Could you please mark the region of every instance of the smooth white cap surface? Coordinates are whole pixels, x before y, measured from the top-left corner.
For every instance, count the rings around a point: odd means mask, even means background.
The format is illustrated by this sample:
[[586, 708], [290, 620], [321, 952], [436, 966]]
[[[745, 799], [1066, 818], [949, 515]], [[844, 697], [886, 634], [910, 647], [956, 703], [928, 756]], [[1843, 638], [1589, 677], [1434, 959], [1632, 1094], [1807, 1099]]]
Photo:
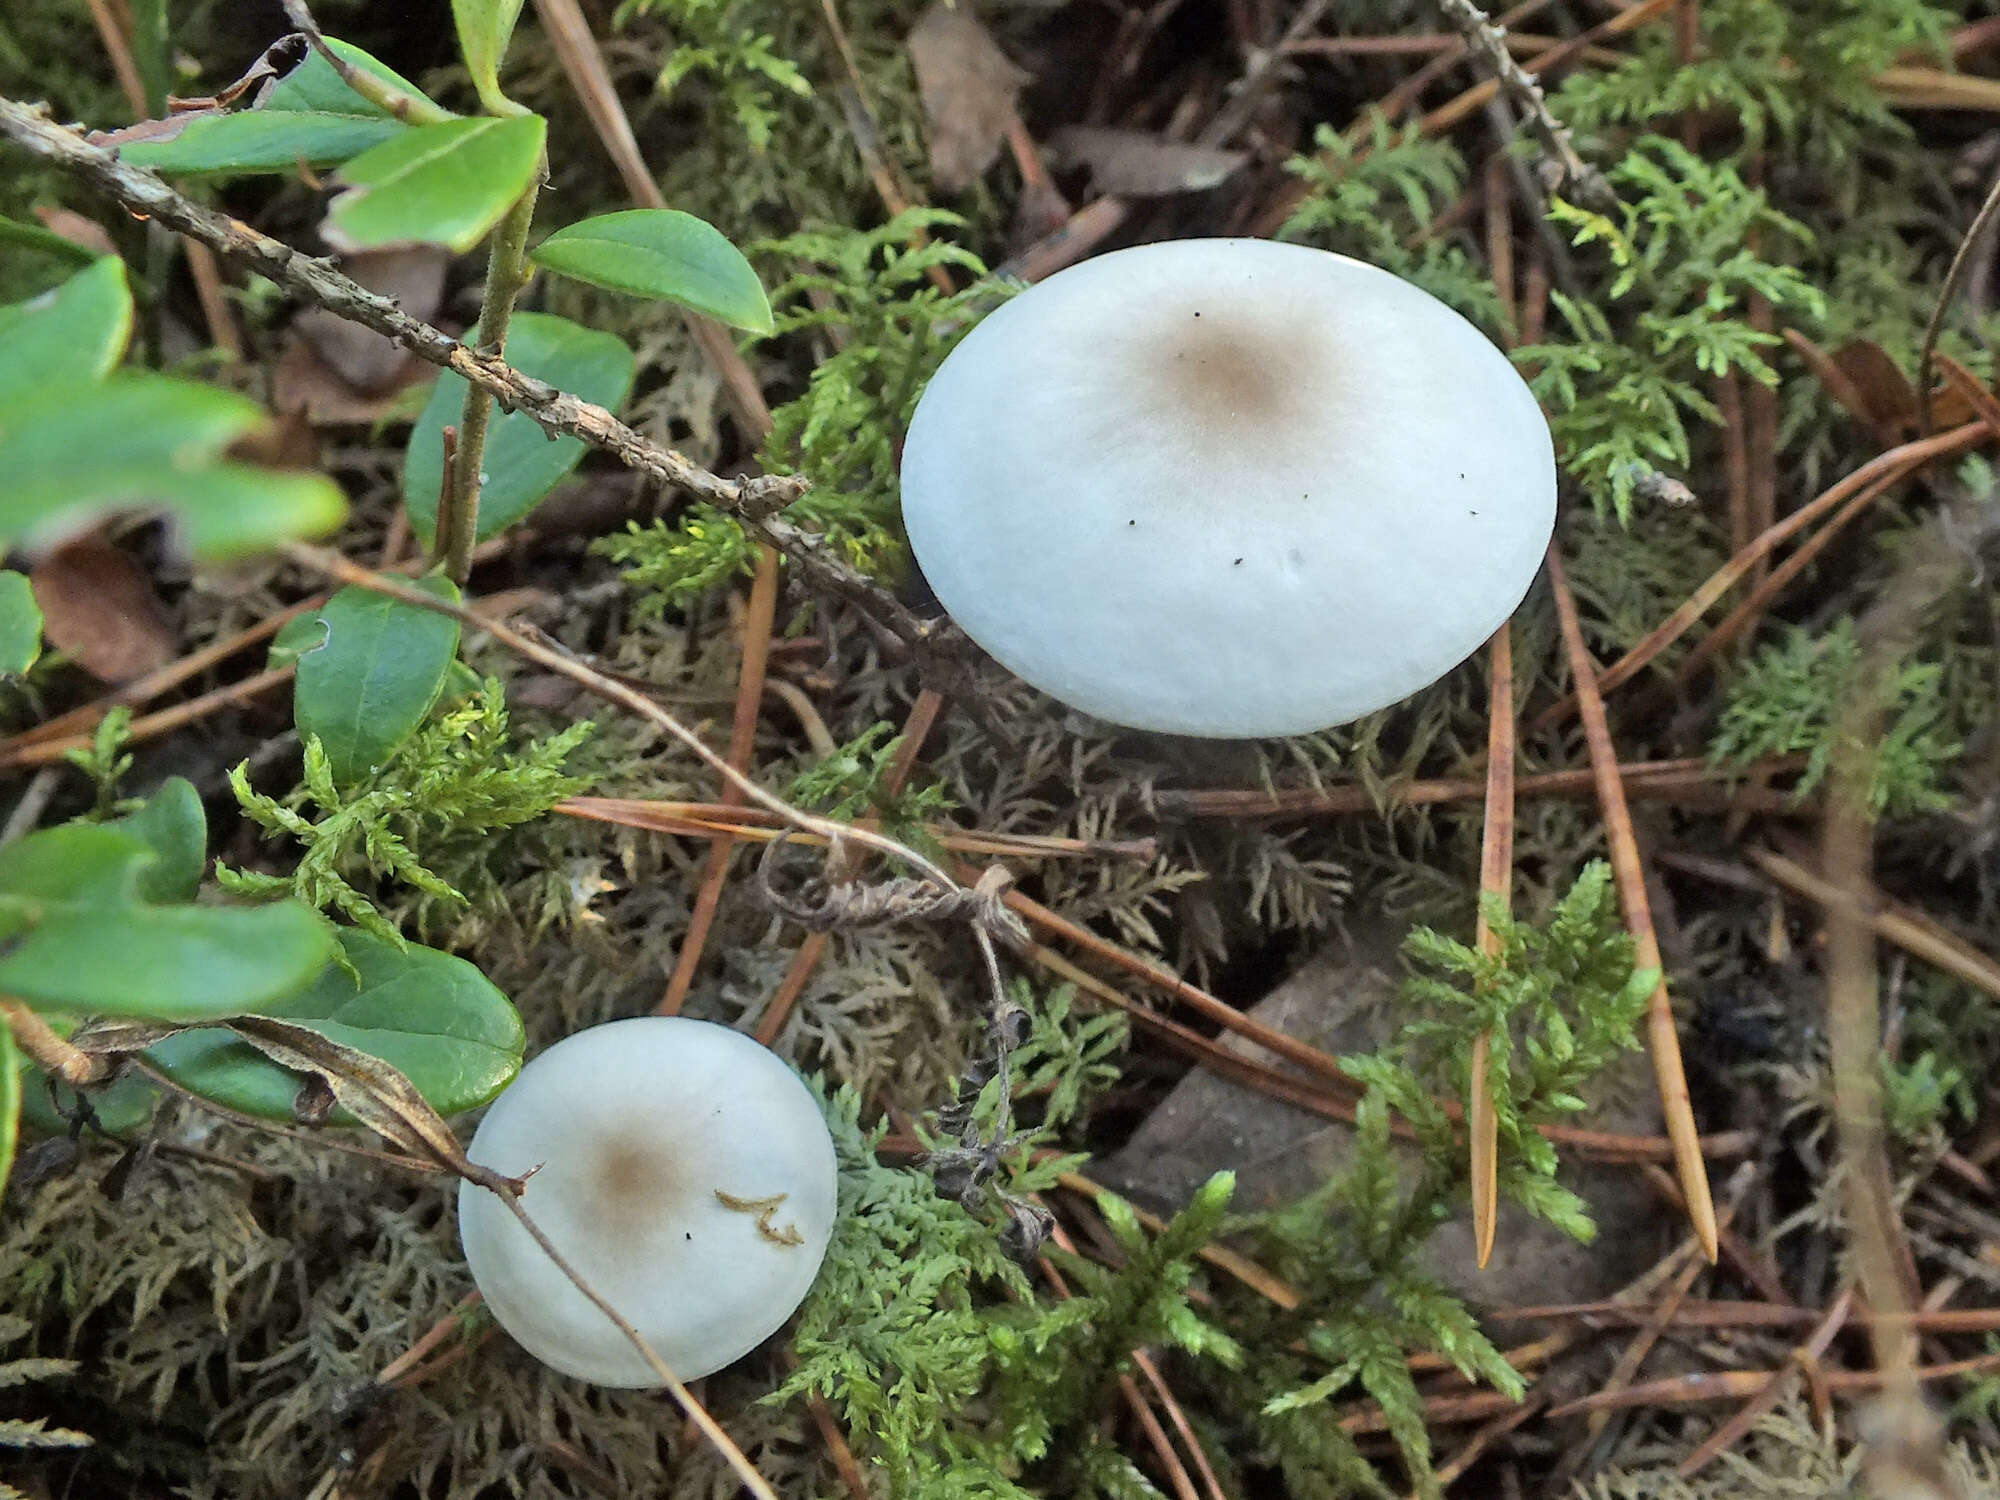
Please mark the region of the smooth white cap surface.
[[1512, 614], [1538, 570], [1553, 528], [1556, 474], [1548, 426], [1523, 380], [1481, 332], [1437, 299], [1379, 268], [1315, 249], [1264, 241], [1216, 238], [1153, 244], [1092, 258], [1019, 295], [979, 323], [942, 364], [918, 406], [903, 451], [902, 494], [907, 533], [928, 581], [960, 627], [1012, 672], [1072, 706], [1121, 725], [1199, 736], [1252, 737], [1306, 732], [1350, 720], [1411, 695], [1468, 656]]
[[[739, 1359], [780, 1328], [808, 1292], [827, 1248], [837, 1209], [837, 1169], [832, 1143], [817, 1102], [794, 1072], [760, 1043], [724, 1026], [683, 1018], [645, 1017], [596, 1026], [568, 1037], [529, 1062], [484, 1117], [466, 1154], [476, 1163], [513, 1176], [537, 1167], [520, 1200], [528, 1213], [592, 1286], [638, 1328], [678, 1377], [691, 1380]], [[458, 1201], [461, 1242], [478, 1288], [501, 1326], [541, 1361], [567, 1374], [612, 1387], [656, 1386], [660, 1381], [621, 1333], [567, 1280], [491, 1192], [463, 1183]]]

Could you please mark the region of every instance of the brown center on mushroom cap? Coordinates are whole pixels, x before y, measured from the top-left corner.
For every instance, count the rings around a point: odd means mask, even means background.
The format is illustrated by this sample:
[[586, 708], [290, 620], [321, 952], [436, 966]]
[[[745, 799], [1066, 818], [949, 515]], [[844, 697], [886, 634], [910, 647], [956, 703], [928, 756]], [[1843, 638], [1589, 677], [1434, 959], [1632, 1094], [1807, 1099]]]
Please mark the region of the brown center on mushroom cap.
[[593, 1182], [592, 1199], [599, 1207], [607, 1233], [623, 1238], [642, 1237], [650, 1231], [663, 1204], [671, 1200], [682, 1188], [674, 1156], [658, 1139], [626, 1133], [603, 1140], [596, 1146], [588, 1176]]
[[1240, 433], [1260, 443], [1297, 430], [1308, 430], [1316, 415], [1305, 393], [1324, 386], [1329, 355], [1323, 344], [1302, 327], [1282, 323], [1219, 298], [1144, 333], [1133, 366], [1155, 388], [1169, 430], [1193, 423]]

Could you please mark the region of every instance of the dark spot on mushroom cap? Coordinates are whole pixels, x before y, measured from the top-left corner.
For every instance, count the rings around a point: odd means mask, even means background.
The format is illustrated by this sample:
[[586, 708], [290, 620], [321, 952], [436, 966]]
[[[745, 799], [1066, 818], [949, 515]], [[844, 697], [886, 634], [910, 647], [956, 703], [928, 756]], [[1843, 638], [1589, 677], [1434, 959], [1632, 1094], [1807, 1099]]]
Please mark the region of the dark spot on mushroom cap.
[[1312, 403], [1323, 400], [1328, 349], [1304, 327], [1289, 325], [1271, 313], [1227, 306], [1195, 322], [1164, 324], [1140, 335], [1131, 356], [1134, 373], [1153, 386], [1159, 409], [1151, 419], [1164, 431], [1195, 430], [1203, 441], [1240, 442], [1247, 453], [1268, 453], [1272, 443], [1284, 441], [1288, 434], [1317, 431], [1326, 415]]
[[591, 1168], [592, 1185], [601, 1209], [603, 1227], [610, 1238], [640, 1237], [656, 1219], [662, 1205], [681, 1191], [671, 1152], [658, 1139], [635, 1135], [612, 1135], [597, 1142]]

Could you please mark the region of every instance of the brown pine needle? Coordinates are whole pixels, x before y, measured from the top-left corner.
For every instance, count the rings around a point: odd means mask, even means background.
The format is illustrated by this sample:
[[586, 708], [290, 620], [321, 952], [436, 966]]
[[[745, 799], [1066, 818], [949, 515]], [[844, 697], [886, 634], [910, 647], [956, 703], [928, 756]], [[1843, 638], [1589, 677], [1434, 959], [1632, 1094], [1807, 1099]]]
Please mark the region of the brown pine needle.
[[[746, 841], [767, 842], [779, 836], [783, 823], [765, 810], [722, 803], [577, 796], [554, 805], [551, 811], [568, 816], [692, 838], [706, 838], [725, 833]], [[932, 822], [924, 830], [944, 848], [955, 853], [1006, 858], [1049, 858], [1072, 857], [1150, 861], [1158, 855], [1158, 842], [1152, 839], [1100, 840], [962, 829]], [[793, 842], [817, 848], [826, 842], [815, 836], [787, 833]]]
[[[1617, 886], [1641, 968], [1663, 968], [1652, 920], [1636, 839], [1620, 778], [1604, 705], [1556, 544], [1552, 541], [1548, 555], [1550, 576], [1579, 711], [1585, 729]], [[1677, 1171], [1695, 1233], [1710, 1263], [1718, 1259], [1718, 1234], [1714, 1206], [1693, 1114], [1670, 1001], [1663, 976], [1648, 1001], [1647, 1038], [1661, 1097], [1666, 1132], [1674, 1147]]]
[[[1689, 630], [1723, 596], [1783, 542], [1890, 474], [1899, 478], [1929, 462], [1974, 448], [1992, 436], [1983, 422], [1975, 420], [1927, 438], [1912, 441], [1890, 449], [1852, 471], [1815, 498], [1762, 532], [1749, 546], [1731, 557], [1660, 625], [1596, 678], [1600, 693], [1610, 691], [1640, 671]], [[1564, 721], [1578, 708], [1574, 692], [1537, 716], [1529, 725], [1530, 733], [1538, 733]]]
[[[775, 614], [779, 580], [778, 555], [774, 548], [761, 546], [743, 626], [743, 643], [737, 694], [727, 761], [738, 772], [747, 772], [753, 752]], [[728, 877], [734, 834], [722, 833], [713, 840], [676, 962], [656, 1014], [678, 1015], [687, 998]], [[732, 783], [724, 783], [719, 798], [732, 805], [742, 802], [742, 792]]]
[[[1741, 1439], [1763, 1415], [1776, 1406], [1789, 1387], [1788, 1377], [1820, 1361], [1849, 1318], [1853, 1305], [1853, 1291], [1851, 1287], [1841, 1293], [1804, 1345], [1794, 1351], [1790, 1360], [1770, 1375], [1762, 1387], [1728, 1420], [1718, 1426], [1712, 1434], [1676, 1467], [1676, 1474], [1684, 1480], [1693, 1476]], [[1608, 1419], [1608, 1412], [1592, 1414]]]
[[[1514, 835], [1515, 722], [1510, 627], [1504, 622], [1490, 641], [1490, 705], [1486, 804], [1482, 844], [1481, 897], [1474, 944], [1482, 955], [1497, 957], [1502, 940], [1488, 922], [1487, 903], [1496, 899], [1504, 908], [1511, 896]], [[1489, 1262], [1497, 1230], [1497, 1179], [1498, 1117], [1490, 1083], [1491, 1032], [1480, 1035], [1472, 1053], [1467, 1113], [1473, 1215], [1478, 1268], [1483, 1270]]]

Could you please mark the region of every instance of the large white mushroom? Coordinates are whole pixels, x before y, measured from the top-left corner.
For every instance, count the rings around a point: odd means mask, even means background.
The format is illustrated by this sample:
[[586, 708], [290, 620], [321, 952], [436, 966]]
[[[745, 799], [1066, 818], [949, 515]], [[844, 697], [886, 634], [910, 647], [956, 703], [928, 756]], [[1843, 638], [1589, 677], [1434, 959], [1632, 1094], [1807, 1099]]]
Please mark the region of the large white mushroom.
[[[803, 1082], [767, 1048], [728, 1027], [684, 1018], [646, 1017], [601, 1025], [572, 1035], [531, 1061], [485, 1115], [467, 1152], [472, 1161], [512, 1177], [532, 1172], [520, 1202], [580, 1274], [649, 1341], [678, 1378], [693, 1379], [737, 1360], [775, 1332], [803, 1300], [826, 1252], [837, 1210], [836, 1161], [825, 1119]], [[655, 1386], [660, 1381], [630, 1343], [561, 1273], [493, 1194], [465, 1183], [458, 1199], [461, 1241], [475, 1281], [498, 1322], [536, 1357], [562, 1372], [609, 1387]]]
[[991, 313], [943, 362], [920, 402], [907, 437], [901, 474], [905, 525], [922, 571], [952, 617], [1006, 668], [1062, 701], [1115, 724], [1198, 736], [1247, 737], [1301, 733], [1347, 721], [1410, 696], [1471, 654], [1515, 610], [1538, 569], [1553, 527], [1556, 473], [1548, 427], [1527, 387], [1498, 348], [1442, 302], [1381, 269], [1311, 248], [1240, 238], [1159, 243], [1107, 254], [1062, 271]]

